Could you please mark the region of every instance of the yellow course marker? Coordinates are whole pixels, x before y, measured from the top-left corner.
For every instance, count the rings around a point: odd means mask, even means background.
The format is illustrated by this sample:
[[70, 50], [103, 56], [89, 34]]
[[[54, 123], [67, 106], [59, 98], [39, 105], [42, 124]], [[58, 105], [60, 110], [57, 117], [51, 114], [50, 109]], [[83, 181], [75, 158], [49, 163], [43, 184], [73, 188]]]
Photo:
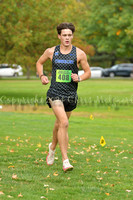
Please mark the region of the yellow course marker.
[[100, 143], [101, 146], [105, 146], [106, 144], [105, 140], [103, 136], [101, 136]]

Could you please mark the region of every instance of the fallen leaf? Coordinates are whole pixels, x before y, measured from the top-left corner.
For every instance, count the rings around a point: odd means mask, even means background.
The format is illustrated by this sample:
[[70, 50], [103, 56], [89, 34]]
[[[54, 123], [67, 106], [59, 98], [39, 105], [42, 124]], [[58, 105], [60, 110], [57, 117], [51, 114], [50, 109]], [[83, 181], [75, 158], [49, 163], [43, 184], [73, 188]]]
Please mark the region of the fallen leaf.
[[74, 141], [71, 143], [76, 144], [77, 141]]
[[100, 173], [100, 171], [95, 172], [98, 173]]
[[23, 195], [21, 193], [17, 196], [19, 197], [23, 197]]
[[128, 159], [128, 157], [124, 157], [121, 159]]
[[98, 180], [103, 180], [103, 178], [101, 177], [99, 178], [96, 179]]
[[11, 149], [10, 152], [13, 153], [14, 153], [14, 149]]
[[75, 160], [71, 161], [74, 163], [77, 163], [77, 161]]
[[114, 187], [114, 184], [111, 184], [111, 187]]
[[8, 195], [7, 197], [9, 198], [13, 198], [13, 196]]
[[14, 166], [8, 166], [8, 168], [14, 168]]
[[72, 152], [75, 153], [77, 155], [81, 154], [75, 151]]
[[8, 140], [10, 136], [6, 136], [5, 138], [6, 142]]
[[81, 138], [79, 138], [83, 140], [87, 138], [83, 137]]
[[49, 187], [49, 185], [44, 185], [44, 187]]
[[13, 174], [12, 177], [13, 180], [17, 180], [18, 178], [16, 174]]
[[120, 154], [124, 153], [124, 150], [120, 151], [122, 152], [119, 151], [119, 155]]
[[95, 145], [91, 145], [91, 146], [93, 149], [97, 147], [97, 145], [93, 144]]
[[56, 189], [52, 188], [49, 188], [49, 190], [54, 191]]
[[5, 194], [1, 191], [0, 190], [0, 195], [4, 195]]
[[92, 120], [94, 120], [94, 117], [91, 113], [90, 118]]
[[89, 162], [91, 160], [87, 158], [86, 157], [86, 161]]
[[39, 162], [38, 161], [34, 161], [35, 164], [39, 164]]
[[51, 174], [47, 175], [47, 178], [51, 177], [50, 176], [50, 175]]
[[36, 147], [41, 147], [41, 143], [40, 143], [36, 145], [38, 146]]
[[90, 147], [85, 151], [90, 152], [91, 151], [91, 147]]
[[126, 192], [131, 192], [131, 190], [126, 190]]
[[40, 158], [39, 162], [43, 162], [45, 160], [41, 159]]
[[99, 163], [102, 161], [100, 159], [96, 161]]
[[113, 152], [116, 150], [114, 149], [109, 150], [112, 152]]
[[111, 194], [109, 193], [104, 193], [108, 196]]
[[58, 176], [58, 173], [56, 172], [55, 171], [53, 175], [55, 176]]

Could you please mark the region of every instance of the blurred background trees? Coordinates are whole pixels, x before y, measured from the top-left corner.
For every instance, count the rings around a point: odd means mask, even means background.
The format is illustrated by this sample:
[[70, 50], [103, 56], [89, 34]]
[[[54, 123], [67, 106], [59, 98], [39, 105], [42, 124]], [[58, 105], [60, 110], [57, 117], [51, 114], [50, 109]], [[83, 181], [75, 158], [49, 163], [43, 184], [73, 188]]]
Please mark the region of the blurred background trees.
[[95, 55], [92, 59], [92, 61], [104, 62], [105, 61], [111, 61], [110, 64], [113, 65], [117, 61], [129, 62], [133, 62], [133, 54], [132, 56], [133, 48], [133, 0], [127, 0], [129, 1], [121, 0], [117, 1], [113, 0], [108, 1], [104, 0], [91, 0], [87, 2], [88, 8], [86, 20], [81, 21], [84, 28], [83, 35], [85, 36], [85, 40], [90, 44], [93, 44], [96, 50], [96, 54]]
[[[113, 0], [108, 1], [104, 0], [63, 0], [65, 1], [57, 0], [6, 0], [0, 0], [0, 63], [16, 63], [21, 65], [27, 74], [28, 78], [30, 76], [30, 72], [35, 74], [35, 64], [37, 60], [46, 48], [54, 46], [59, 43], [57, 36], [56, 27], [59, 23], [66, 21], [71, 22], [76, 26], [76, 30], [73, 42], [73, 44], [84, 50], [86, 52], [89, 61], [91, 65], [99, 65], [103, 67], [108, 67], [116, 62], [126, 61], [133, 62], [133, 55], [132, 57], [133, 47], [133, 0], [127, 0], [129, 1], [121, 0], [117, 1]], [[51, 65], [49, 61], [44, 66], [45, 71], [51, 71]]]

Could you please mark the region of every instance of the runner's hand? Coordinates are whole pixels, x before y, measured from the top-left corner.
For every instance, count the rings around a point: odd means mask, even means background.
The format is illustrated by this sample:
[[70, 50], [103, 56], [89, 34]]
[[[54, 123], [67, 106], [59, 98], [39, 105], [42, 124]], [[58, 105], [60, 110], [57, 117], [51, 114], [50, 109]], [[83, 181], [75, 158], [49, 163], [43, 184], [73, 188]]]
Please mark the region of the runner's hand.
[[72, 72], [71, 77], [74, 82], [79, 82], [78, 75], [79, 74], [75, 74], [73, 73]]
[[47, 85], [49, 82], [48, 77], [46, 76], [42, 76], [41, 79], [41, 81], [43, 85]]

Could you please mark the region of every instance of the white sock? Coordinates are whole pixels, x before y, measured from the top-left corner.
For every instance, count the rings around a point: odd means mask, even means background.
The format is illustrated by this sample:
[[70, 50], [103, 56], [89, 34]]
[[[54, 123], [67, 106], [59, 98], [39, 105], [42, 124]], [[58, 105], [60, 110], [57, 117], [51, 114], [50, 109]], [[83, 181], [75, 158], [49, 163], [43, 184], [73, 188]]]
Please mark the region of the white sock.
[[53, 150], [50, 148], [52, 144], [53, 143], [50, 143], [49, 150], [50, 152], [55, 153], [55, 150]]
[[63, 161], [63, 165], [67, 163], [69, 163], [69, 159], [67, 159]]

